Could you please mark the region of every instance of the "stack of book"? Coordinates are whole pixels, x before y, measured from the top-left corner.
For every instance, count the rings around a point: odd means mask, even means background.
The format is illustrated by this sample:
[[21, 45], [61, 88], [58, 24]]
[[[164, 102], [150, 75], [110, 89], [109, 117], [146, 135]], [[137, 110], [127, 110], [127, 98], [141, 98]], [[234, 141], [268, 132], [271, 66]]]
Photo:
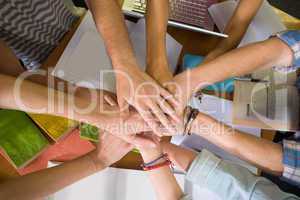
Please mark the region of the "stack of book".
[[22, 175], [36, 171], [47, 167], [48, 161], [53, 160], [63, 161], [75, 158], [91, 151], [96, 147], [88, 140], [97, 141], [97, 137], [98, 129], [89, 125], [81, 126], [82, 134], [80, 134], [79, 126], [79, 122], [60, 117], [41, 114], [28, 114], [20, 111], [12, 110], [0, 110], [0, 162], [2, 166], [0, 169], [0, 175], [5, 177], [12, 176]]

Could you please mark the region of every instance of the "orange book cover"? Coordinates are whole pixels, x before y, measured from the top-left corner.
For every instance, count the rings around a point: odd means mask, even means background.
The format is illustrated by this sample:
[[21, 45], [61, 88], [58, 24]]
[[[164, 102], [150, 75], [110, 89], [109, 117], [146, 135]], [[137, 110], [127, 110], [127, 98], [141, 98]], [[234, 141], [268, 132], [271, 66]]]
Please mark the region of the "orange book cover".
[[68, 135], [56, 143], [57, 144], [52, 145], [36, 159], [34, 161], [24, 168], [18, 170], [19, 175], [24, 175], [30, 173], [35, 172], [39, 170], [47, 168], [48, 161], [52, 161], [63, 162], [72, 160], [82, 156], [94, 150], [96, 148], [95, 147], [90, 141], [84, 140], [80, 138], [80, 134], [78, 129], [75, 129]]

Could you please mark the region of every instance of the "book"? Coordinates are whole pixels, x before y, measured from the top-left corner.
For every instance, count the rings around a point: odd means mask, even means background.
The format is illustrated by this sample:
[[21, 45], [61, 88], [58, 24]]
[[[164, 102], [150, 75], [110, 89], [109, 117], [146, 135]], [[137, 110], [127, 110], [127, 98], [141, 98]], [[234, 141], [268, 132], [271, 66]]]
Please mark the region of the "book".
[[96, 148], [91, 142], [86, 140], [82, 140], [80, 137], [79, 131], [78, 129], [74, 129], [67, 135], [61, 139], [56, 143], [52, 145], [44, 151], [41, 155], [28, 165], [27, 166], [23, 168], [18, 170], [19, 175], [24, 175], [38, 171], [44, 169], [48, 167], [48, 162], [50, 161], [59, 162], [63, 162], [72, 160], [84, 155], [92, 151]]
[[42, 129], [53, 142], [57, 142], [58, 141], [67, 134], [71, 132], [73, 130], [78, 127], [79, 123], [76, 121], [61, 117], [52, 115], [42, 114], [28, 114], [33, 121]]
[[80, 138], [94, 142], [98, 142], [99, 141], [98, 136], [99, 138], [99, 129], [95, 126], [85, 123], [81, 123], [83, 124], [80, 124]]
[[50, 143], [40, 130], [31, 120], [26, 113], [20, 111], [12, 110], [0, 110], [0, 148], [2, 153], [12, 165], [16, 168], [21, 168], [27, 165], [31, 161], [39, 155], [44, 150], [50, 145]]

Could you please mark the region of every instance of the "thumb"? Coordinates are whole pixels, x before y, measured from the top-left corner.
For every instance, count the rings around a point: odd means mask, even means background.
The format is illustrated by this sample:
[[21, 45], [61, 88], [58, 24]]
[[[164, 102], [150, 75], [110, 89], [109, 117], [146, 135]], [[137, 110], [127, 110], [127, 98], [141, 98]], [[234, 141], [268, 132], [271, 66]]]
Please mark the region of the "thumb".
[[129, 105], [128, 103], [124, 97], [118, 97], [118, 103], [120, 111], [121, 118], [122, 117], [127, 118], [129, 115]]

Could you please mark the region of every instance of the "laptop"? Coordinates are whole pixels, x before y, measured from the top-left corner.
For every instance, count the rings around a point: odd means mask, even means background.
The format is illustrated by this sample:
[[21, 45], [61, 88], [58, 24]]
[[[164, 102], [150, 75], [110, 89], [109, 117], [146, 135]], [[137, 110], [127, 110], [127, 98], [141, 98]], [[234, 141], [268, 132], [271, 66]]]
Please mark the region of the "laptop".
[[[169, 14], [169, 18], [168, 25], [172, 26], [204, 33], [221, 37], [228, 37], [228, 35], [218, 32], [214, 31], [214, 23], [207, 9], [212, 5], [219, 2], [216, 0], [169, 0], [170, 4]], [[146, 12], [147, 3], [146, 0], [124, 0], [122, 8], [124, 14], [135, 17], [139, 18], [143, 17]]]

